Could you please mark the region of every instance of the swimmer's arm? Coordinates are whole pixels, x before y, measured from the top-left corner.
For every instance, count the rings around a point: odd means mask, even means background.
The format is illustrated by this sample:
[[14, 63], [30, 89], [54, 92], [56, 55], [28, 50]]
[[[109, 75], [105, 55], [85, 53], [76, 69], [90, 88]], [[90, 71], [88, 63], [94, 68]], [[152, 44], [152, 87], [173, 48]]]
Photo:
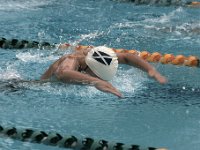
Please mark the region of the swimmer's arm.
[[92, 84], [90, 85], [94, 84], [94, 83], [99, 81], [99, 79], [88, 75], [86, 74], [84, 74], [75, 70], [65, 69], [66, 70], [62, 70], [56, 73], [56, 77], [60, 80], [67, 83], [88, 84]]
[[146, 72], [151, 71], [149, 70], [154, 70], [154, 67], [144, 60], [142, 59], [138, 56], [134, 54], [124, 53], [117, 53], [119, 63], [124, 64], [125, 64], [136, 67]]
[[82, 73], [78, 71], [77, 72], [79, 65], [80, 67], [79, 62], [76, 56], [77, 55], [73, 55], [73, 56], [68, 57], [61, 62], [58, 66], [54, 74], [55, 74], [58, 79], [64, 82], [76, 84], [87, 84], [95, 86], [98, 90], [100, 90], [104, 92], [108, 92], [113, 94], [119, 97], [121, 97], [121, 93], [109, 83], [98, 78]]
[[45, 72], [41, 77], [40, 79], [43, 80], [47, 80], [51, 77], [52, 77], [54, 70], [53, 69], [53, 65], [51, 65]]
[[59, 59], [51, 65], [50, 66], [41, 77], [40, 79], [43, 80], [48, 80], [51, 76], [52, 78], [53, 73], [54, 74], [58, 67], [61, 62], [65, 59], [66, 55], [65, 55]]
[[86, 84], [95, 86], [98, 90], [105, 92], [111, 93], [119, 97], [122, 97], [121, 93], [114, 87], [109, 83], [106, 81], [104, 81], [98, 78], [90, 76], [91, 75], [84, 74], [74, 70], [70, 70], [68, 69], [61, 71], [58, 75], [57, 73], [57, 78], [62, 81], [67, 83], [80, 84]]
[[154, 78], [159, 82], [162, 84], [167, 82], [166, 78], [159, 73], [151, 64], [146, 61], [142, 59], [138, 56], [134, 54], [122, 53], [117, 53], [118, 58], [119, 62], [120, 63], [130, 65], [138, 68], [148, 73], [149, 76]]

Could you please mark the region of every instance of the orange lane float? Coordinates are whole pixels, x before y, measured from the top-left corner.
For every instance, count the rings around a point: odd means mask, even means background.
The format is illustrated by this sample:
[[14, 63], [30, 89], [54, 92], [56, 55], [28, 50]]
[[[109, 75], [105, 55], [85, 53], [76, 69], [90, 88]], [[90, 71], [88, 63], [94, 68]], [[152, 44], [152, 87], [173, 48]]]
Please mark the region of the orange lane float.
[[[200, 61], [198, 57], [196, 56], [189, 56], [187, 57], [183, 55], [176, 55], [176, 56], [172, 54], [162, 54], [158, 52], [155, 52], [151, 53], [147, 51], [138, 51], [134, 49], [129, 50], [123, 49], [117, 49], [113, 48], [111, 49], [117, 53], [128, 53], [137, 55], [143, 59], [149, 62], [158, 63], [167, 64], [178, 65], [182, 65], [192, 67], [200, 67]], [[79, 46], [75, 46], [74, 50], [78, 50], [76, 51], [90, 49], [94, 47], [95, 46], [91, 46], [77, 45]], [[70, 47], [71, 45], [66, 43], [61, 45], [60, 44], [59, 48], [64, 49], [66, 49]]]
[[147, 59], [147, 61], [152, 62], [159, 62], [161, 60], [162, 56], [159, 52], [155, 52], [151, 54], [150, 55]]
[[144, 51], [140, 52], [140, 55], [139, 55], [142, 59], [147, 60], [149, 58], [151, 54], [150, 53], [146, 51]]
[[199, 59], [195, 56], [188, 56], [190, 57], [186, 58], [185, 65], [188, 66], [193, 66], [191, 67], [195, 66], [199, 66]]
[[164, 54], [161, 60], [161, 63], [166, 64], [171, 63], [175, 58], [176, 57], [172, 54]]
[[177, 55], [174, 59], [173, 61], [172, 59], [172, 64], [175, 65], [183, 65], [186, 59], [186, 57], [182, 55]]

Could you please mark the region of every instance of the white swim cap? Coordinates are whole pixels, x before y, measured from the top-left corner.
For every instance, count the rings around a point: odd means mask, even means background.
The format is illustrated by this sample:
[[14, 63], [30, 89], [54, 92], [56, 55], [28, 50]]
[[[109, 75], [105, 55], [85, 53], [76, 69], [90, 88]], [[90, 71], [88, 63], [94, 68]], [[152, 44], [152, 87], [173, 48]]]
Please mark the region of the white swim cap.
[[96, 47], [90, 50], [87, 55], [85, 60], [87, 65], [88, 65], [91, 70], [99, 77], [104, 80], [111, 80], [113, 78], [117, 71], [118, 65], [118, 60], [115, 52], [111, 49], [104, 46], [98, 46], [100, 47]]

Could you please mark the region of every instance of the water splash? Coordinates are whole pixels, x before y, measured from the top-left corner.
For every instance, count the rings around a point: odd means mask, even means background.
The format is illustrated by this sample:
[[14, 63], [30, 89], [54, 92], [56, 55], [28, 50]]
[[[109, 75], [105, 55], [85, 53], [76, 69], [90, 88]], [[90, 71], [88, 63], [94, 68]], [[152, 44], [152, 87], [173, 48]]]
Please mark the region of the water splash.
[[0, 79], [3, 80], [16, 79], [20, 79], [21, 77], [21, 76], [13, 66], [14, 65], [10, 65], [5, 69], [7, 70], [4, 70], [0, 68]]
[[54, 0], [50, 1], [33, 0], [26, 1], [22, 0], [14, 1], [16, 0], [12, 0], [6, 1], [8, 0], [2, 0], [0, 4], [0, 10], [6, 11], [21, 10], [35, 10], [39, 8], [39, 7], [46, 6], [54, 2]]
[[151, 22], [153, 23], [157, 23], [164, 24], [169, 23], [173, 20], [172, 19], [179, 17], [180, 14], [183, 15], [184, 9], [181, 7], [178, 8], [168, 14], [163, 14], [162, 16], [155, 18], [151, 19], [153, 18], [148, 18], [143, 21], [149, 23]]
[[78, 45], [80, 43], [85, 40], [88, 41], [92, 39], [96, 39], [95, 38], [103, 35], [105, 33], [103, 31], [99, 32], [101, 31], [95, 31], [95, 32], [87, 34], [84, 34], [80, 35], [79, 39], [73, 42], [69, 42], [73, 45]]
[[46, 57], [44, 53], [39, 52], [39, 53], [34, 54], [30, 52], [24, 52], [26, 53], [19, 52], [21, 53], [16, 54], [16, 57], [20, 60], [24, 62], [36, 62], [43, 63], [49, 61], [55, 60], [59, 57], [51, 55], [50, 55]]

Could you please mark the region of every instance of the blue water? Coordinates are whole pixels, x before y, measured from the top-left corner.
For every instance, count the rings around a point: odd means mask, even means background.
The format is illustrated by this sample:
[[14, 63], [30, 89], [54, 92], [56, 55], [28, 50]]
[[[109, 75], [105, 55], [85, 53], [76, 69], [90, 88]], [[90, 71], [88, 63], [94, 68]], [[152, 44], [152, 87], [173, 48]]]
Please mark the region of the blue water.
[[[123, 142], [127, 144], [139, 144], [145, 146], [166, 147], [172, 150], [200, 150], [200, 119], [199, 115], [200, 111], [200, 77], [199, 79], [200, 69], [180, 66], [153, 64], [159, 71], [167, 77], [169, 82], [165, 85], [160, 85], [155, 81], [151, 79], [143, 72], [137, 69], [131, 67], [121, 66], [112, 84], [124, 94], [125, 99], [119, 99], [112, 95], [103, 93], [90, 86], [86, 86], [68, 85], [60, 83], [21, 83], [12, 88], [8, 86], [8, 80], [13, 79], [31, 80], [38, 79], [51, 63], [61, 56], [69, 51], [54, 53], [56, 49], [50, 50], [29, 49], [17, 50], [0, 49], [0, 124], [7, 126], [15, 126], [21, 128], [30, 128], [47, 131], [55, 131], [65, 135], [71, 134], [81, 136], [87, 136], [112, 141]], [[142, 5], [135, 5], [132, 3], [123, 3], [107, 0], [96, 1], [98, 0], [28, 0], [1, 0], [0, 7], [0, 36], [10, 39], [13, 38], [43, 41], [47, 41], [53, 43], [67, 42], [74, 45], [78, 44], [87, 45], [105, 45], [109, 47], [143, 50], [147, 50], [151, 52], [158, 51], [162, 53], [168, 53], [200, 56], [200, 9], [170, 6], [171, 7], [162, 7]], [[0, 149], [5, 150], [25, 150], [29, 149], [33, 150], [56, 149], [60, 149], [58, 148], [36, 144], [24, 143], [7, 138], [0, 138]]]

